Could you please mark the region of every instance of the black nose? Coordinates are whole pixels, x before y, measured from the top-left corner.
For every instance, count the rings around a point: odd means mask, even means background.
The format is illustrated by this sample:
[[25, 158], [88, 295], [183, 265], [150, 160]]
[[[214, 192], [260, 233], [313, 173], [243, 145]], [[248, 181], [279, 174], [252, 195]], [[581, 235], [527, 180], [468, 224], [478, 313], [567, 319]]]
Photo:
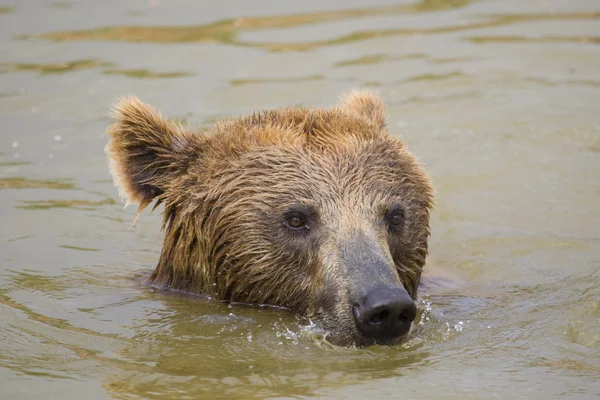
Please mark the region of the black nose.
[[379, 339], [390, 339], [407, 333], [410, 328], [411, 322], [415, 319], [417, 312], [416, 306], [404, 288], [379, 287], [369, 291], [359, 304], [353, 306], [353, 313], [357, 327], [362, 334], [368, 337]]

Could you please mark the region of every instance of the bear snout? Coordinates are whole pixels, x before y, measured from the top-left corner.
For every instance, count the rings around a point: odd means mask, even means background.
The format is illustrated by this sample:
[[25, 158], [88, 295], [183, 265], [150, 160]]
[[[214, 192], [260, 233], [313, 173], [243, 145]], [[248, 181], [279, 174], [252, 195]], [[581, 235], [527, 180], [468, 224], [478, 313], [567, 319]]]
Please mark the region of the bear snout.
[[378, 286], [368, 291], [366, 295], [352, 306], [352, 310], [357, 329], [360, 333], [366, 337], [374, 339], [377, 343], [384, 343], [389, 342], [398, 337], [405, 335], [409, 330], [412, 322], [416, 317], [417, 313], [417, 309], [415, 304], [405, 289], [401, 287]]

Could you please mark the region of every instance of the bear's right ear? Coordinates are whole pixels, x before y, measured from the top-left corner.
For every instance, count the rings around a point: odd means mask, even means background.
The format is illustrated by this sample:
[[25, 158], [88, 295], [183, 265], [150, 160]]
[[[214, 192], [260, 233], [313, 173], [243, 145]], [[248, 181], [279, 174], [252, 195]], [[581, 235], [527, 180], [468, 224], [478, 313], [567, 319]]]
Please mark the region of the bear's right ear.
[[385, 128], [387, 119], [385, 107], [381, 99], [376, 95], [369, 91], [363, 90], [355, 90], [341, 97], [340, 102], [340, 107], [348, 113], [367, 120], [381, 129]]
[[166, 191], [169, 183], [186, 171], [194, 155], [198, 158], [199, 135], [183, 130], [179, 125], [164, 119], [153, 108], [134, 97], [128, 97], [119, 100], [113, 107], [115, 121], [108, 130], [109, 141], [105, 149], [113, 179], [125, 204], [139, 204], [138, 214], [151, 202]]

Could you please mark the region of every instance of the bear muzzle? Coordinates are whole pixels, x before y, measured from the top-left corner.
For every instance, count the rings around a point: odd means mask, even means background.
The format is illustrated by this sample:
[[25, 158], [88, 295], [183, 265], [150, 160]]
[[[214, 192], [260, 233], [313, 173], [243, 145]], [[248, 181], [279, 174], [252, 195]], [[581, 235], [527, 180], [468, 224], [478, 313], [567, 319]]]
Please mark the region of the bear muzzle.
[[395, 344], [409, 332], [412, 323], [417, 315], [417, 306], [401, 282], [395, 266], [386, 253], [384, 245], [378, 241], [376, 236], [359, 230], [340, 243], [336, 274], [331, 280], [338, 283], [334, 287], [340, 288], [343, 294], [334, 301], [347, 303], [344, 308], [337, 308], [337, 316], [334, 312], [333, 318], [343, 322], [344, 330], [351, 336], [345, 340], [360, 347], [375, 344]]

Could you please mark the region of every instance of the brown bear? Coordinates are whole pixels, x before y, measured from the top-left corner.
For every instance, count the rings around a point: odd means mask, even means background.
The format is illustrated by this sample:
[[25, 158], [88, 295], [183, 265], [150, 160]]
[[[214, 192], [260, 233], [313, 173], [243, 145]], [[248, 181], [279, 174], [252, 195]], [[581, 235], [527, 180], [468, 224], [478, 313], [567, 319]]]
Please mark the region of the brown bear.
[[386, 128], [385, 108], [379, 98], [369, 92], [355, 91], [342, 98], [340, 104], [330, 109], [290, 108], [257, 112], [251, 115], [218, 123], [211, 131], [187, 130], [163, 117], [135, 97], [121, 99], [115, 107], [115, 121], [108, 130], [109, 142], [106, 149], [113, 178], [127, 204], [139, 204], [138, 213], [153, 201], [164, 206], [164, 242], [158, 265], [149, 279], [153, 284], [211, 296], [219, 300], [286, 307], [316, 322], [327, 332], [326, 337], [332, 343], [343, 345], [393, 344], [405, 337], [417, 312], [414, 301], [427, 253], [429, 233], [429, 215], [433, 202], [433, 192], [428, 175], [400, 140], [391, 136]]

